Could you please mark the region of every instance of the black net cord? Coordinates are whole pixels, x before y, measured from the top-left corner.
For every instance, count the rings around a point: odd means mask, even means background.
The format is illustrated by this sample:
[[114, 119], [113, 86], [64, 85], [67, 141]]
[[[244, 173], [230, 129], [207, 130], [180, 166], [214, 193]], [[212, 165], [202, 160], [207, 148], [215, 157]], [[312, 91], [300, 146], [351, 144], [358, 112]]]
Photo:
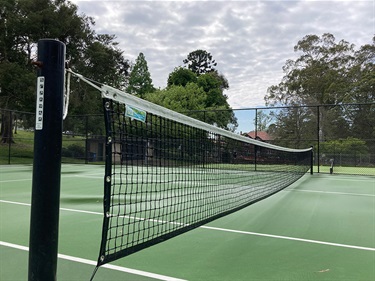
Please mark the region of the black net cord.
[[91, 276], [90, 281], [94, 281], [93, 280], [99, 268], [99, 265], [97, 265], [94, 269], [94, 270]]

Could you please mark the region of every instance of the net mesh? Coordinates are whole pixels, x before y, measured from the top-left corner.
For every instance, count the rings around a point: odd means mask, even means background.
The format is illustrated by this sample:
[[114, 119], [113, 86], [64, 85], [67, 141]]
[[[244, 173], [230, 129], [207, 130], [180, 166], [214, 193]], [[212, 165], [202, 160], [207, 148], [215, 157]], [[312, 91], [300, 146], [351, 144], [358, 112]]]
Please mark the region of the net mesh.
[[[104, 264], [170, 238], [249, 205], [273, 194], [285, 188], [305, 174], [311, 167], [311, 149], [301, 150], [283, 149], [249, 139], [179, 115], [161, 108], [152, 109], [150, 103], [141, 104], [147, 111], [139, 110], [133, 107], [129, 108], [128, 97], [117, 98], [119, 93], [107, 90], [104, 101], [107, 134], [106, 163], [103, 234], [98, 265]], [[142, 102], [131, 98], [129, 102], [135, 103]], [[133, 114], [128, 118], [130, 108]], [[134, 114], [137, 110], [141, 117]]]

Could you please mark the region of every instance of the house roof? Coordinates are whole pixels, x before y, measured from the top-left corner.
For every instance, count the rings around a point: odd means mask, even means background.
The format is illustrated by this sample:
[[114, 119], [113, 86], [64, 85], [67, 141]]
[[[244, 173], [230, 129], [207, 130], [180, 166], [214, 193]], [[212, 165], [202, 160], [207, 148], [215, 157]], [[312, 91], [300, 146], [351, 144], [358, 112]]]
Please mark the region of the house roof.
[[256, 131], [252, 131], [244, 134], [244, 135], [250, 138], [255, 139], [256, 139], [264, 141], [269, 141], [274, 139], [266, 132], [264, 131], [260, 131], [254, 132]]

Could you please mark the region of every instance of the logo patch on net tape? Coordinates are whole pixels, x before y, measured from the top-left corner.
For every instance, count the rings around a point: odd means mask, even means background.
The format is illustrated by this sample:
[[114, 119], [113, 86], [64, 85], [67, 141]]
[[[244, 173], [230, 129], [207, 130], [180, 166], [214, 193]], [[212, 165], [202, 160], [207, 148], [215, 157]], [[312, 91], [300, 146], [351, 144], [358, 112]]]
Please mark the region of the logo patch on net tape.
[[137, 120], [143, 122], [147, 121], [146, 120], [146, 115], [147, 115], [146, 111], [142, 110], [132, 106], [126, 105], [126, 109], [125, 114], [126, 117], [130, 117], [132, 119]]

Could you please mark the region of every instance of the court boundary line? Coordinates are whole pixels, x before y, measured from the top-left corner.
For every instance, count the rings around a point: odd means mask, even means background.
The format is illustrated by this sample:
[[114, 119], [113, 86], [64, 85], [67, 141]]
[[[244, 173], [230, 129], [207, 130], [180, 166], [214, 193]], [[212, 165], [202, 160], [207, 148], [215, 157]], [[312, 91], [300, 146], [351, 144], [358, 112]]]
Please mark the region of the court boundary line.
[[329, 242], [300, 238], [284, 236], [269, 234], [260, 233], [245, 231], [236, 230], [220, 228], [216, 227], [205, 226], [201, 226], [201, 228], [227, 232], [243, 234], [248, 235], [260, 236], [265, 237], [289, 240], [317, 244], [326, 245], [345, 248], [349, 248], [353, 249], [371, 251], [375, 251], [375, 248], [359, 246]]
[[285, 189], [285, 191], [291, 191], [302, 192], [319, 193], [327, 194], [344, 195], [356, 196], [371, 197], [375, 197], [375, 194], [363, 194], [359, 193], [341, 192], [328, 191], [314, 190], [307, 190], [289, 189]]
[[[371, 251], [375, 251], [375, 248], [337, 243], [331, 242], [301, 238], [285, 236], [276, 235], [272, 234], [260, 233], [247, 231], [235, 230], [209, 226], [204, 225], [199, 227], [200, 228], [214, 230], [233, 233], [240, 234], [250, 235], [263, 237], [280, 239], [287, 240], [302, 242], [332, 246], [337, 247], [354, 249], [359, 250]], [[64, 208], [60, 208], [60, 210], [74, 212], [92, 214], [99, 215], [103, 215], [102, 213], [90, 211], [81, 210]], [[2, 200], [0, 200], [0, 203], [6, 203], [20, 205], [29, 206], [30, 208], [31, 204], [29, 203], [24, 203]], [[143, 218], [132, 217], [126, 216], [126, 218], [136, 220], [148, 220]], [[177, 223], [175, 222], [169, 222], [172, 223]], [[151, 220], [156, 222], [156, 220]]]
[[22, 179], [8, 180], [0, 180], [0, 183], [4, 183], [17, 182], [26, 181], [30, 181], [33, 179], [31, 178], [27, 179]]
[[[186, 281], [185, 279], [181, 279], [164, 275], [153, 273], [135, 269], [109, 264], [105, 264], [100, 267], [113, 270], [132, 274], [165, 281]], [[92, 260], [81, 258], [63, 254], [58, 254], [58, 258], [61, 259], [80, 263], [88, 265], [96, 266], [97, 262]], [[25, 251], [29, 251], [29, 247], [2, 241], [0, 241], [0, 246], [3, 246], [11, 248]]]

